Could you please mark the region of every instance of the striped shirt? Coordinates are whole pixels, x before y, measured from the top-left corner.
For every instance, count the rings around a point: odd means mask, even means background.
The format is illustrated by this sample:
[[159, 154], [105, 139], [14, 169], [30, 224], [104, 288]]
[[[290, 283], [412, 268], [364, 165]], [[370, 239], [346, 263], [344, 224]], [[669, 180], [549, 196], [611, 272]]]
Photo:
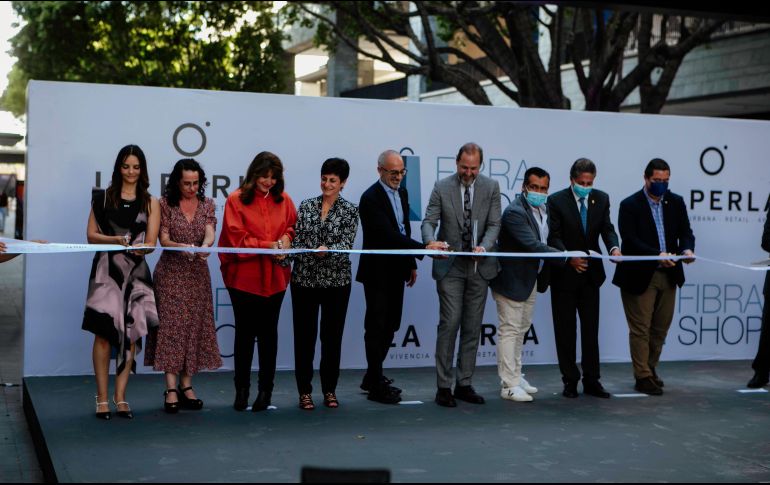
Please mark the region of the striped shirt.
[[659, 201], [652, 200], [645, 187], [644, 192], [651, 210], [656, 227], [660, 248], [660, 252], [667, 252], [665, 238], [665, 234], [662, 205], [664, 197], [661, 197]]

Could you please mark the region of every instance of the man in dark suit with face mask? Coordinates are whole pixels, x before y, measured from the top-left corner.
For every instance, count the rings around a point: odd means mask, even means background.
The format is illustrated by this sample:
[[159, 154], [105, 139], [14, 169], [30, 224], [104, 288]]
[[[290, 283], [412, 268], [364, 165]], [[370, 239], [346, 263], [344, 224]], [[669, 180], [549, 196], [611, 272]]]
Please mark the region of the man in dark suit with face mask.
[[[656, 369], [674, 313], [676, 296], [676, 287], [684, 284], [685, 279], [682, 262], [689, 263], [693, 261], [695, 239], [691, 229], [685, 203], [682, 197], [669, 191], [670, 168], [667, 162], [656, 158], [649, 162], [644, 173], [644, 188], [620, 202], [618, 223], [622, 241], [622, 250], [625, 255], [662, 256], [660, 260], [650, 261], [624, 262], [618, 265], [612, 283], [621, 288], [621, 295], [629, 329], [629, 342], [637, 391], [650, 395], [662, 395], [663, 382], [657, 375]], [[689, 257], [683, 260], [664, 259], [672, 255], [681, 255]]]
[[[562, 268], [554, 267], [551, 279], [551, 302], [558, 359], [564, 385], [563, 396], [570, 398], [578, 397], [577, 384], [582, 376], [576, 362], [576, 314], [580, 316], [581, 360], [583, 389], [585, 394], [608, 399], [610, 395], [600, 383], [600, 363], [598, 338], [600, 297], [600, 288], [606, 278], [603, 260], [583, 258], [570, 258]], [[571, 186], [554, 194], [548, 201], [551, 228], [549, 238], [549, 245], [562, 250], [600, 253], [599, 241], [601, 237], [610, 255], [620, 256], [618, 237], [610, 220], [610, 202], [607, 193], [593, 188], [596, 172], [595, 164], [587, 158], [580, 158], [574, 162], [570, 170]]]

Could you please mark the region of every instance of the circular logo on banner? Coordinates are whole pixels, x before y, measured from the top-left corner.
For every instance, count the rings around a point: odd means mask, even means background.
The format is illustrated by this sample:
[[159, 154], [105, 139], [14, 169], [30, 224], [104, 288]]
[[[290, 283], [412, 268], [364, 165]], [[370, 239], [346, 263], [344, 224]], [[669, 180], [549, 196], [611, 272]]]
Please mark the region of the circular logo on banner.
[[[203, 152], [206, 146], [207, 140], [205, 133], [201, 127], [193, 123], [184, 123], [176, 129], [173, 135], [173, 144], [176, 150], [181, 154], [190, 157], [195, 156]], [[181, 148], [178, 141], [178, 137], [182, 131], [189, 128], [198, 132], [201, 138], [199, 149], [192, 151], [187, 151]]]
[[701, 153], [700, 160], [700, 165], [703, 171], [707, 174], [713, 176], [717, 175], [723, 170], [725, 162], [723, 152], [715, 147], [708, 147]]

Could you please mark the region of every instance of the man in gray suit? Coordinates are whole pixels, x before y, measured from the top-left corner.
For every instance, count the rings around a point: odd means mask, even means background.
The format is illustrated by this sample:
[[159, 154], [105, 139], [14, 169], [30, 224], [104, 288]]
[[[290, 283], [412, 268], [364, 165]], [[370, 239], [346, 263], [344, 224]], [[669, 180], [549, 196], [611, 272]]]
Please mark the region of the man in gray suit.
[[[437, 282], [440, 305], [440, 316], [437, 334], [436, 357], [438, 391], [435, 402], [445, 407], [456, 407], [455, 398], [477, 404], [484, 404], [484, 398], [476, 393], [471, 384], [476, 362], [482, 320], [489, 281], [498, 274], [498, 263], [494, 258], [482, 257], [434, 258], [432, 276]], [[456, 158], [458, 172], [435, 183], [422, 225], [423, 242], [427, 244], [437, 240], [446, 242], [451, 249], [468, 252], [481, 253], [494, 248], [500, 229], [501, 207], [499, 186], [497, 182], [479, 173], [483, 159], [483, 150], [476, 143], [467, 143], [460, 148]], [[453, 361], [458, 328], [460, 332], [460, 347], [457, 358], [457, 375], [453, 378]], [[452, 380], [456, 380], [454, 397], [451, 390]]]
[[[503, 399], [521, 402], [532, 401], [537, 389], [525, 380], [522, 373], [522, 354], [524, 338], [531, 325], [537, 292], [545, 292], [548, 286], [549, 265], [542, 258], [500, 258], [501, 271], [490, 284], [498, 311], [497, 352], [498, 372], [502, 386], [501, 395]], [[549, 231], [546, 200], [550, 182], [550, 175], [542, 168], [532, 167], [525, 172], [522, 193], [513, 200], [503, 213], [498, 245], [498, 252], [536, 253], [561, 252], [546, 243]], [[556, 262], [552, 257], [549, 262]]]

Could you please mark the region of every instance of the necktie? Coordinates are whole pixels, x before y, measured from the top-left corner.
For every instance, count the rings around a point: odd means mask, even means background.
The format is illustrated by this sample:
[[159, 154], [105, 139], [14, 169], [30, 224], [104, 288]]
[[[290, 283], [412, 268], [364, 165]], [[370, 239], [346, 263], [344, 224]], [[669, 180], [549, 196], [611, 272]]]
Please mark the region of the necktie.
[[463, 251], [467, 252], [472, 250], [471, 233], [471, 211], [470, 188], [466, 186], [464, 189], [464, 213], [462, 238], [463, 244]]
[[585, 203], [585, 199], [586, 198], [583, 197], [579, 198], [580, 206], [580, 217], [584, 232], [585, 234], [587, 231], [587, 209]]

